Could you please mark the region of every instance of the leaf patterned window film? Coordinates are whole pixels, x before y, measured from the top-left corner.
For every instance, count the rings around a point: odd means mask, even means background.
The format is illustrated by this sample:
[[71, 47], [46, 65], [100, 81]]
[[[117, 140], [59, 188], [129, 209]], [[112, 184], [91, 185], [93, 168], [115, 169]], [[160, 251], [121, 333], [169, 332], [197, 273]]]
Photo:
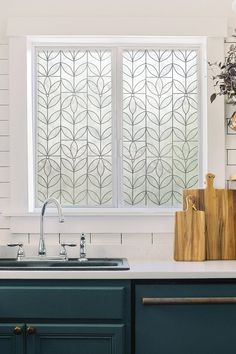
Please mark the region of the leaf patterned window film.
[[181, 202], [183, 189], [198, 186], [199, 148], [198, 95], [197, 50], [124, 50], [123, 55], [123, 197], [125, 206], [153, 207], [158, 206], [178, 206]]
[[[108, 48], [52, 47], [36, 47], [35, 126], [35, 179], [36, 207], [41, 206], [45, 199], [52, 196], [58, 199], [64, 207], [172, 207], [181, 204], [182, 188], [190, 188], [198, 186], [199, 166], [199, 118], [198, 51], [194, 49], [124, 49], [113, 47]], [[121, 140], [121, 147], [116, 143]]]
[[111, 98], [112, 94], [111, 79], [111, 50], [86, 50], [72, 48], [68, 50], [60, 49], [37, 50], [37, 159], [36, 186], [37, 204], [39, 205], [50, 196], [57, 198], [63, 206], [110, 206], [112, 202], [112, 126], [111, 113], [112, 107]]

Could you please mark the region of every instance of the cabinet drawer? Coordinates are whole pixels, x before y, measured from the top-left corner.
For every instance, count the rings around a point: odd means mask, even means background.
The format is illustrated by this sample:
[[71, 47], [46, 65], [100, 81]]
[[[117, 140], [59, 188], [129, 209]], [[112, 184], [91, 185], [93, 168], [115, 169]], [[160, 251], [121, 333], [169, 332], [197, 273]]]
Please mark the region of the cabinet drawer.
[[78, 286], [0, 286], [0, 318], [46, 318], [53, 319], [57, 318], [92, 319], [122, 319], [125, 317], [127, 297], [128, 296], [126, 286], [88, 286], [84, 285]]
[[236, 283], [228, 284], [213, 283], [207, 284], [190, 281], [186, 281], [186, 283], [173, 281], [174, 282], [141, 284], [136, 286], [136, 327], [135, 332], [136, 354], [142, 354], [145, 352], [149, 354], [167, 354], [171, 353], [180, 354], [211, 354], [234, 353], [236, 345], [235, 329], [236, 317]]

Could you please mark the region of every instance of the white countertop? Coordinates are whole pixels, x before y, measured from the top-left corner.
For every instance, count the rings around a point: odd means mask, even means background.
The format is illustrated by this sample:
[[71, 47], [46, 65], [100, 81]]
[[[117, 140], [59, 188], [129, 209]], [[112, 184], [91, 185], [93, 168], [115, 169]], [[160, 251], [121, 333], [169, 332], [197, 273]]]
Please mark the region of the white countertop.
[[0, 271], [0, 279], [208, 279], [225, 278], [229, 279], [236, 278], [236, 261], [217, 261], [195, 262], [179, 262], [171, 261], [149, 262], [130, 261], [130, 270], [126, 271], [48, 271]]

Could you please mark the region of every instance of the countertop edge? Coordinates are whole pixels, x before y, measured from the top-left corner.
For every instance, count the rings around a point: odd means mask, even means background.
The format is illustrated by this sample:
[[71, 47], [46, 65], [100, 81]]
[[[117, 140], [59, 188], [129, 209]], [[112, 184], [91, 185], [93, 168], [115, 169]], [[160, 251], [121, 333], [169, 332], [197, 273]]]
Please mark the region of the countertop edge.
[[130, 261], [130, 270], [116, 271], [85, 271], [87, 270], [79, 271], [36, 271], [32, 270], [28, 271], [22, 270], [17, 271], [5, 270], [0, 271], [0, 279], [69, 279], [131, 279], [192, 279], [236, 279], [236, 261], [221, 261], [199, 262], [178, 262], [172, 261], [148, 262]]

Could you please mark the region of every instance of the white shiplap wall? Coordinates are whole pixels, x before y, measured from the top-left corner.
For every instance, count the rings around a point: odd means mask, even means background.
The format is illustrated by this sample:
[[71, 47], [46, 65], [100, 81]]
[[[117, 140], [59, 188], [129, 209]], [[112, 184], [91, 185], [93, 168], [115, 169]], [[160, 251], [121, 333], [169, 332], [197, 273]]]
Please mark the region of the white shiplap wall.
[[[8, 110], [9, 106], [8, 91], [8, 44], [0, 44], [0, 246], [12, 240], [15, 242], [22, 241], [27, 244], [37, 245], [39, 234], [18, 234], [11, 235], [9, 218], [2, 215], [2, 212], [8, 208], [10, 191], [10, 175], [9, 152], [9, 117]], [[137, 244], [149, 247], [151, 246], [155, 247], [162, 242], [163, 235], [153, 234], [95, 234], [87, 234], [87, 240], [88, 244], [95, 245], [109, 245], [116, 246], [121, 245], [128, 248], [129, 246]], [[231, 131], [226, 127], [226, 178], [228, 179], [231, 174], [236, 174], [236, 132]], [[47, 240], [51, 245], [62, 241], [77, 241], [78, 235], [69, 233], [67, 234], [53, 234], [47, 235]], [[235, 106], [226, 105], [226, 117], [229, 118], [232, 113], [236, 108]], [[164, 237], [168, 239], [168, 245], [171, 246], [172, 242], [171, 240], [173, 235], [169, 234]], [[232, 40], [233, 39], [229, 39], [226, 43], [225, 47], [226, 53]]]
[[[10, 229], [10, 222], [9, 217], [5, 217], [1, 214], [9, 207], [10, 186], [9, 129], [9, 118], [8, 77], [8, 45], [4, 44], [0, 44], [0, 245], [5, 245], [9, 242], [22, 242], [32, 250], [31, 246], [35, 249], [37, 249], [39, 234], [11, 234]], [[172, 234], [160, 235], [155, 233], [137, 234], [124, 234], [119, 233], [115, 234], [86, 234], [87, 244], [92, 246], [92, 249], [100, 246], [103, 256], [106, 249], [109, 249], [107, 256], [113, 252], [113, 256], [128, 256], [131, 248], [134, 252], [135, 247], [137, 248], [136, 253], [139, 257], [143, 257], [148, 254], [148, 258], [155, 257], [157, 251], [160, 259], [170, 258], [172, 254]], [[62, 241], [69, 242], [73, 241], [78, 242], [79, 238], [78, 234], [66, 233], [68, 234], [47, 234], [47, 244], [53, 246]]]
[[0, 240], [4, 240], [9, 237], [10, 232], [9, 227], [10, 227], [9, 218], [2, 216], [2, 212], [7, 208], [9, 204], [10, 184], [9, 150], [9, 112], [8, 77], [8, 44], [0, 44]]

